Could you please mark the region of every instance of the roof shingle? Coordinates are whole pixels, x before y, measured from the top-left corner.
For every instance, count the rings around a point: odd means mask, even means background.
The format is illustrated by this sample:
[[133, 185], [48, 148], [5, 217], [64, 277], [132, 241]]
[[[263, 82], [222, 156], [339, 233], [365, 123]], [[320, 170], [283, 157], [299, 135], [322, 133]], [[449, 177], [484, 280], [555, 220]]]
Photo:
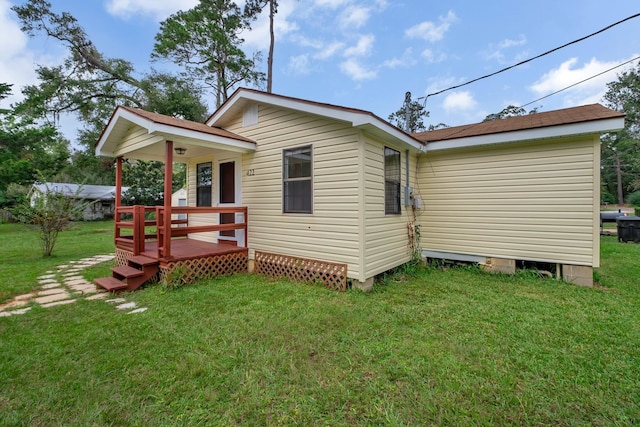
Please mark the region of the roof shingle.
[[597, 104], [588, 105], [532, 114], [473, 124], [452, 127], [417, 133], [412, 135], [423, 143], [457, 139], [461, 138], [523, 130], [547, 127], [624, 117], [624, 114]]

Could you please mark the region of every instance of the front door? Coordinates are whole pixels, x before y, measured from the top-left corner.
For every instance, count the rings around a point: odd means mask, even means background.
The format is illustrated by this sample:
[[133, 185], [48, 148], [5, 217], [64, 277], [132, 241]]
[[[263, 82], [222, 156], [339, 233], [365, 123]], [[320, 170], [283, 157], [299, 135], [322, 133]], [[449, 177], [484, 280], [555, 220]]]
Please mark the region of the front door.
[[[229, 206], [240, 206], [240, 158], [234, 159], [221, 159], [218, 163], [218, 206], [222, 207]], [[218, 240], [226, 240], [235, 241], [240, 245], [244, 245], [244, 234], [242, 230], [230, 230], [226, 231], [220, 231], [218, 234]], [[244, 222], [243, 214], [226, 213], [222, 213], [219, 217], [219, 223], [224, 224]]]
[[[235, 205], [235, 164], [234, 160], [229, 162], [221, 162], [219, 165], [219, 189], [220, 205]], [[220, 213], [220, 224], [224, 224], [235, 223], [235, 214], [231, 213]], [[230, 237], [235, 238], [235, 230], [230, 230], [228, 231], [220, 231], [218, 235], [225, 237]]]

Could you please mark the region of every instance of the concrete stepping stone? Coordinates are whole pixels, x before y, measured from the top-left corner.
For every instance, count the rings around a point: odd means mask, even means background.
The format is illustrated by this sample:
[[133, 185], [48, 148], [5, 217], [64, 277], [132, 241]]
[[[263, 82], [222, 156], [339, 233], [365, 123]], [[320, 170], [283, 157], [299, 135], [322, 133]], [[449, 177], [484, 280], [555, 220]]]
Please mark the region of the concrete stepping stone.
[[40, 276], [36, 279], [40, 280], [51, 279], [55, 278], [56, 275], [54, 274], [47, 274]]
[[31, 307], [27, 307], [25, 308], [19, 309], [10, 311], [11, 315], [15, 315], [24, 314], [33, 308]]
[[76, 285], [70, 286], [71, 289], [82, 294], [93, 294], [97, 292], [95, 285], [90, 284], [86, 284], [84, 285]]
[[136, 303], [134, 302], [129, 302], [127, 303], [121, 304], [115, 307], [119, 310], [124, 310], [131, 309], [136, 307]]
[[81, 277], [80, 278], [66, 279], [64, 280], [64, 284], [68, 286], [80, 285], [84, 284], [88, 284], [89, 282], [85, 279]]
[[57, 301], [45, 304], [41, 304], [42, 307], [47, 308], [53, 307], [56, 306], [69, 304], [74, 303], [78, 300], [75, 299], [69, 299], [65, 300]]
[[70, 294], [66, 291], [63, 292], [51, 295], [44, 296], [37, 298], [35, 298], [35, 302], [41, 305], [44, 305], [53, 302], [63, 300], [70, 298]]
[[122, 303], [126, 302], [126, 299], [122, 298], [115, 298], [111, 299], [105, 300], [106, 302], [115, 304], [118, 303]]
[[18, 300], [14, 299], [0, 306], [0, 310], [5, 310], [12, 309], [17, 307], [21, 307], [29, 303], [29, 301], [27, 300]]
[[37, 296], [40, 296], [53, 295], [61, 293], [66, 292], [66, 290], [62, 288], [58, 287], [54, 288], [53, 288], [40, 291], [37, 294]]
[[104, 292], [106, 293], [98, 293], [90, 296], [84, 299], [88, 300], [97, 300], [104, 299], [108, 297], [108, 293]]
[[58, 282], [52, 282], [54, 283], [49, 283], [42, 286], [42, 289], [51, 289], [60, 287], [62, 285]]
[[147, 309], [146, 307], [142, 307], [131, 311], [126, 314], [129, 314], [140, 313], [146, 311]]
[[24, 294], [15, 296], [14, 299], [14, 300], [19, 301], [27, 301], [34, 297], [34, 294], [30, 293], [26, 294]]
[[39, 284], [44, 285], [50, 284], [53, 283], [57, 283], [57, 280], [56, 280], [52, 278], [46, 278], [48, 279], [43, 279], [38, 281]]

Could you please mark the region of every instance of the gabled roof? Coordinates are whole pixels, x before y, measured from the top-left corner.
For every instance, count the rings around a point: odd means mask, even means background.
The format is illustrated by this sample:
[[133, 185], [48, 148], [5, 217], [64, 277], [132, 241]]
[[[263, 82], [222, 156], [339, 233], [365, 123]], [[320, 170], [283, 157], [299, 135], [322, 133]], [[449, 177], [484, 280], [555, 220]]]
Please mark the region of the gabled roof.
[[[81, 199], [94, 200], [112, 200], [115, 198], [116, 186], [92, 185], [84, 185], [72, 183], [49, 183], [35, 183], [32, 190], [36, 190], [42, 193], [55, 193], [70, 197], [77, 197]], [[123, 193], [129, 189], [129, 187], [122, 187], [121, 192]]]
[[165, 125], [192, 131], [201, 132], [207, 134], [254, 143], [254, 141], [250, 139], [223, 129], [209, 126], [206, 124], [177, 118], [157, 113], [150, 112], [140, 109], [122, 106], [122, 108], [148, 120], [156, 124]]
[[271, 105], [299, 111], [349, 123], [353, 126], [360, 128], [375, 136], [383, 137], [388, 140], [389, 136], [397, 142], [418, 150], [423, 150], [423, 144], [412, 136], [369, 111], [330, 104], [311, 101], [303, 99], [269, 93], [247, 88], [238, 88], [218, 110], [207, 119], [206, 124], [212, 126], [224, 127], [232, 120], [240, 114], [247, 105], [254, 103]]
[[[246, 151], [255, 150], [255, 142], [250, 139], [225, 130], [209, 126], [205, 124], [176, 118], [131, 107], [120, 106], [117, 107], [97, 142], [95, 149], [97, 155], [115, 156], [124, 154], [118, 152], [118, 145], [131, 129], [137, 126], [147, 135], [144, 141], [137, 144], [137, 149], [151, 151], [153, 146], [168, 139], [179, 143], [194, 144], [211, 148], [220, 148], [238, 151]], [[155, 148], [156, 151], [162, 153], [161, 148]]]
[[523, 140], [528, 140], [584, 134], [595, 134], [618, 130], [624, 127], [624, 114], [597, 104], [587, 105], [496, 120], [417, 133], [412, 135], [427, 145], [427, 150], [451, 148]]

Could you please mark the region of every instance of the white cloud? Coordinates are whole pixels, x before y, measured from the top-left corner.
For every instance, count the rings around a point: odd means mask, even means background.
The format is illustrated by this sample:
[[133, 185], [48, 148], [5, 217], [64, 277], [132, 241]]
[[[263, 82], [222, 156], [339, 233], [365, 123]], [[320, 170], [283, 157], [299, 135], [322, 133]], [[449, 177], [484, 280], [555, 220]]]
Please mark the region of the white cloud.
[[328, 44], [321, 44], [318, 48], [318, 52], [312, 56], [315, 59], [324, 60], [330, 58], [344, 48], [344, 43], [338, 41], [334, 41]]
[[360, 6], [351, 5], [346, 8], [340, 15], [338, 18], [339, 26], [344, 30], [354, 29], [358, 29], [362, 27], [366, 24], [370, 17], [370, 9], [366, 7]]
[[438, 63], [444, 61], [447, 57], [447, 55], [443, 53], [437, 54], [436, 54], [430, 49], [426, 49], [421, 53], [421, 57], [429, 63]]
[[593, 57], [589, 62], [579, 65], [577, 58], [572, 58], [564, 62], [556, 68], [548, 71], [529, 88], [538, 96], [543, 96], [560, 90], [603, 72], [603, 74], [569, 89], [564, 93], [563, 105], [569, 106], [600, 102], [606, 90], [606, 84], [616, 79], [616, 74], [621, 72], [625, 68], [619, 68], [606, 72], [605, 71], [639, 55], [635, 54], [625, 60], [610, 62], [602, 62]]
[[357, 61], [358, 60], [352, 58], [345, 61], [340, 64], [340, 68], [342, 72], [354, 80], [358, 81], [375, 79], [377, 76], [377, 70], [368, 69]]
[[403, 53], [401, 58], [394, 58], [387, 60], [383, 62], [383, 66], [389, 68], [393, 69], [403, 67], [410, 67], [416, 64], [416, 61], [413, 52], [412, 48], [407, 48]]
[[18, 22], [14, 20], [14, 15], [10, 10], [11, 4], [6, 0], [0, 0], [0, 25], [3, 35], [0, 39], [0, 83], [12, 84], [12, 95], [3, 100], [2, 104], [6, 106], [22, 99], [21, 88], [26, 85], [36, 83], [37, 77], [34, 68], [35, 61], [33, 52], [27, 49], [28, 38], [20, 29]]
[[360, 36], [356, 45], [348, 48], [345, 50], [343, 56], [348, 57], [357, 57], [368, 56], [371, 52], [376, 37], [372, 34], [367, 34]]
[[147, 15], [152, 17], [158, 21], [164, 20], [170, 15], [180, 10], [187, 10], [192, 8], [198, 4], [198, 0], [108, 0], [105, 5], [108, 12], [113, 15], [126, 19], [130, 18], [134, 15]]
[[314, 5], [318, 7], [324, 7], [332, 9], [337, 9], [337, 8], [350, 2], [350, 0], [314, 0]]
[[405, 30], [405, 36], [411, 38], [418, 38], [430, 42], [435, 42], [441, 40], [450, 27], [457, 19], [457, 17], [453, 11], [449, 11], [445, 17], [439, 16], [439, 24], [429, 21], [424, 21]]
[[[270, 41], [269, 30], [270, 22], [269, 24], [268, 8], [265, 8], [259, 16], [257, 20], [251, 23], [251, 30], [240, 35], [245, 41], [245, 46], [251, 47], [259, 50], [263, 50], [268, 48]], [[289, 34], [293, 33], [299, 29], [298, 24], [290, 19], [292, 14], [296, 8], [297, 0], [282, 0], [278, 2], [278, 9], [274, 19], [274, 29], [276, 42], [282, 41], [283, 37]]]
[[470, 92], [466, 91], [460, 92], [454, 92], [446, 96], [443, 102], [443, 108], [449, 113], [457, 111], [467, 111], [472, 109], [477, 106], [477, 102], [473, 98]]
[[306, 75], [310, 73], [310, 66], [309, 57], [306, 53], [301, 55], [294, 56], [289, 59], [289, 62], [287, 68], [289, 74], [296, 75]]
[[496, 44], [490, 44], [488, 50], [485, 54], [487, 60], [496, 59], [499, 63], [503, 63], [519, 61], [526, 57], [527, 51], [522, 51], [516, 54], [514, 60], [507, 60], [503, 51], [511, 48], [523, 46], [527, 43], [527, 39], [524, 35], [520, 35], [518, 39], [505, 39]]

